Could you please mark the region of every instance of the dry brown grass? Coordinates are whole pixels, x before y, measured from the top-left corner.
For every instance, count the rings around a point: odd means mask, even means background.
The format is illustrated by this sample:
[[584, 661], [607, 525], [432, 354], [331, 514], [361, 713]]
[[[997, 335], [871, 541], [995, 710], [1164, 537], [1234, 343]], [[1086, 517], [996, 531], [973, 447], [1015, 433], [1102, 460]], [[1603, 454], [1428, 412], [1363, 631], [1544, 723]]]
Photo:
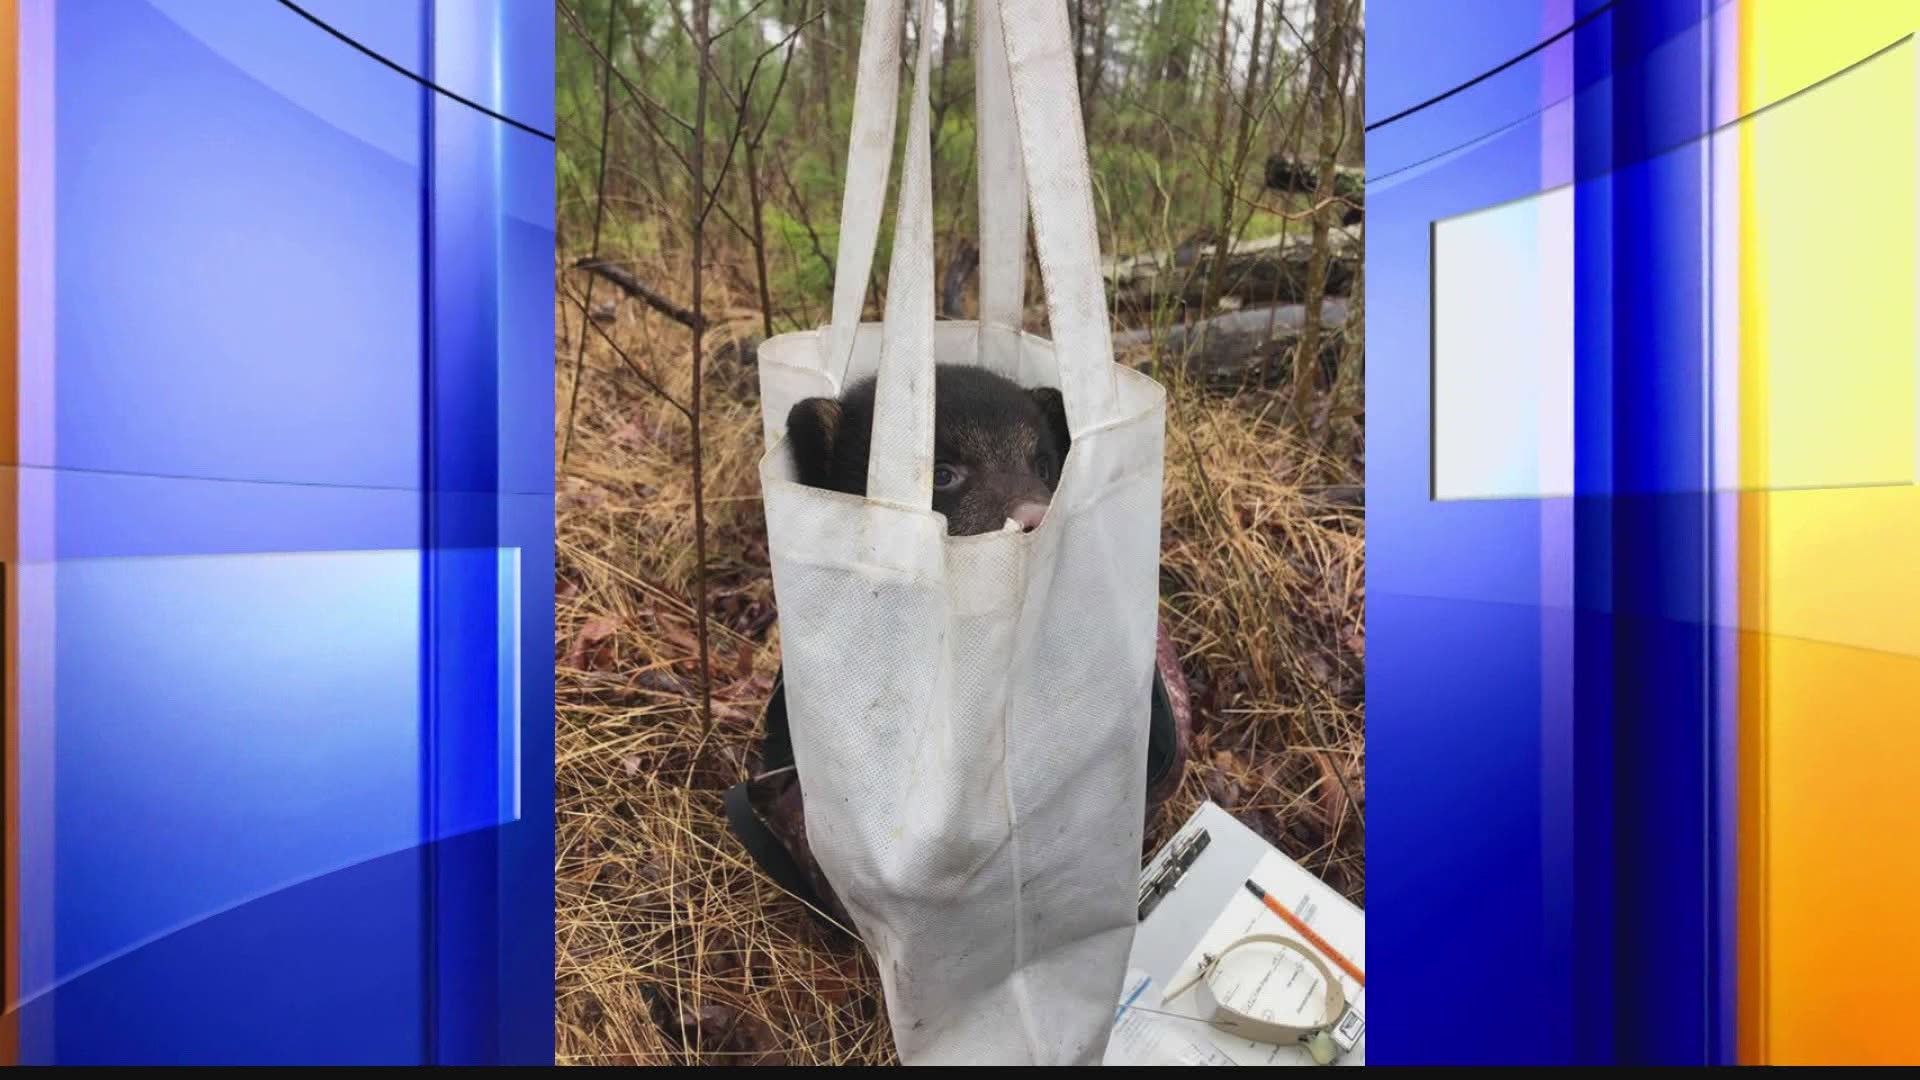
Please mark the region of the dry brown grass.
[[[755, 465], [761, 447], [752, 368], [724, 352], [708, 364], [705, 444], [714, 729], [702, 733], [692, 604], [694, 568], [689, 437], [685, 420], [591, 332], [572, 448], [559, 480], [557, 519], [557, 1060], [562, 1064], [891, 1063], [893, 1054], [871, 964], [857, 948], [826, 935], [797, 901], [759, 874], [725, 825], [720, 797], [745, 772], [779, 653]], [[1363, 530], [1358, 463], [1311, 450], [1286, 432], [1277, 403], [1263, 393], [1211, 398], [1175, 383], [1168, 435], [1162, 607], [1194, 694], [1195, 746], [1183, 786], [1148, 829], [1153, 848], [1205, 798], [1212, 798], [1348, 896], [1364, 902], [1362, 650]], [[685, 402], [690, 384], [687, 331], [624, 299], [607, 333], [668, 393]], [[572, 302], [586, 282], [565, 272], [557, 309], [559, 431], [564, 439], [580, 318]], [[710, 346], [758, 326], [750, 317], [709, 333]]]

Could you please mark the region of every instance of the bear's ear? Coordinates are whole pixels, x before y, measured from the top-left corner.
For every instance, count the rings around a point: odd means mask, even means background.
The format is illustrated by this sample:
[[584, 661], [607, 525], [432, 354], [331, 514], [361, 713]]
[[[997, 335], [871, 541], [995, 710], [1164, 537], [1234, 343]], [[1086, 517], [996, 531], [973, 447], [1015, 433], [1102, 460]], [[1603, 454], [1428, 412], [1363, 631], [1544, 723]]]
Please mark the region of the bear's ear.
[[834, 447], [838, 438], [841, 418], [840, 402], [831, 398], [817, 397], [803, 400], [793, 406], [787, 419], [787, 439], [799, 482], [808, 486], [831, 488]]
[[1061, 392], [1057, 389], [1049, 387], [1030, 388], [1029, 392], [1040, 408], [1056, 438], [1061, 459], [1064, 459], [1070, 447], [1071, 437]]

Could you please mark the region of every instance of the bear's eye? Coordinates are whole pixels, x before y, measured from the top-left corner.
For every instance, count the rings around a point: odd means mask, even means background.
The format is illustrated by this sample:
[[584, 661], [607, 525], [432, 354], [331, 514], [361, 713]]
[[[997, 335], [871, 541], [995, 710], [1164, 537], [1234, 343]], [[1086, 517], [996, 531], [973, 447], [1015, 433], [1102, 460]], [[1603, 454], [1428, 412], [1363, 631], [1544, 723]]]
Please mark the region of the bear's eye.
[[938, 491], [947, 491], [960, 485], [964, 479], [963, 471], [952, 465], [942, 463], [936, 465], [933, 475], [934, 488]]

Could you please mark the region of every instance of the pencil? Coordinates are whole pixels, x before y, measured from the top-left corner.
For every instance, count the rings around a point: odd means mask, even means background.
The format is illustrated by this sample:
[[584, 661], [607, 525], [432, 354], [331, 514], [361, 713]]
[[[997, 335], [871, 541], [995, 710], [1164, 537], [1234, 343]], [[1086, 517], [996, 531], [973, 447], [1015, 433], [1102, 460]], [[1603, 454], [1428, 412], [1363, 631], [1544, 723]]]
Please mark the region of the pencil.
[[1364, 987], [1364, 976], [1360, 969], [1335, 950], [1322, 938], [1252, 881], [1248, 880], [1245, 884], [1247, 889], [1263, 902], [1266, 906], [1356, 981], [1360, 986]]

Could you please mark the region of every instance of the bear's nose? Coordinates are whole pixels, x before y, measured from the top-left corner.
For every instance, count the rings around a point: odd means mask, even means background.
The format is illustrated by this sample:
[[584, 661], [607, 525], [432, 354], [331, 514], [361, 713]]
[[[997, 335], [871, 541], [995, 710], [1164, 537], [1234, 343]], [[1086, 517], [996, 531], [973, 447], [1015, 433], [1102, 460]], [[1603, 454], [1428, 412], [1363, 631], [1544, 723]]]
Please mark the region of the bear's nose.
[[1049, 506], [1047, 501], [1030, 498], [1019, 499], [1008, 507], [1007, 514], [1009, 519], [1019, 524], [1023, 532], [1030, 532], [1039, 526], [1044, 518]]

